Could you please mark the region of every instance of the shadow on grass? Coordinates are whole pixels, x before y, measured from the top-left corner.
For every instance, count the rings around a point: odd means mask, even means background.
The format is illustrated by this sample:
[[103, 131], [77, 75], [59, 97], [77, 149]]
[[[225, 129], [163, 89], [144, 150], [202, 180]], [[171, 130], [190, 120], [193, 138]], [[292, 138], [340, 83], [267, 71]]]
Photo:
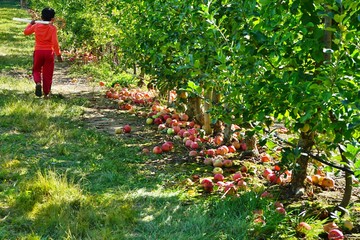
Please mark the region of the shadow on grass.
[[[142, 139], [135, 135], [136, 139], [130, 137], [118, 137], [114, 135], [104, 134], [95, 130], [81, 120], [66, 116], [71, 115], [76, 107], [83, 107], [91, 96], [83, 96], [73, 100], [71, 96], [65, 94], [56, 96], [50, 100], [39, 99], [33, 96], [33, 92], [23, 93], [11, 90], [3, 90], [2, 97], [0, 101], [0, 108], [4, 109], [8, 105], [21, 106], [22, 101], [35, 105], [49, 109], [60, 105], [66, 109], [64, 115], [57, 116], [48, 118], [46, 112], [17, 109], [13, 109], [11, 113], [1, 116], [1, 147], [2, 155], [10, 159], [20, 155], [26, 163], [29, 174], [37, 170], [44, 171], [50, 169], [56, 169], [56, 171], [73, 175], [78, 179], [86, 179], [88, 190], [97, 191], [106, 191], [106, 188], [112, 188], [122, 186], [129, 188], [145, 187], [154, 190], [161, 181], [156, 173], [148, 171], [142, 165], [149, 158], [140, 154], [142, 149], [136, 145], [142, 145], [139, 140], [146, 141], [146, 138]], [[39, 119], [49, 118], [44, 122]], [[94, 119], [87, 119], [93, 122]]]

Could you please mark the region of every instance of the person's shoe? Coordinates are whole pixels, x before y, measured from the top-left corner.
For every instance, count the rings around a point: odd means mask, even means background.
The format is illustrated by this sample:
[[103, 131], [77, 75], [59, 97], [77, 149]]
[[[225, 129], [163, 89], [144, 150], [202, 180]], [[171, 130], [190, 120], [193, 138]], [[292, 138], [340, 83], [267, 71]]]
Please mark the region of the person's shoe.
[[42, 88], [41, 84], [36, 84], [35, 93], [36, 96], [41, 97], [42, 95]]

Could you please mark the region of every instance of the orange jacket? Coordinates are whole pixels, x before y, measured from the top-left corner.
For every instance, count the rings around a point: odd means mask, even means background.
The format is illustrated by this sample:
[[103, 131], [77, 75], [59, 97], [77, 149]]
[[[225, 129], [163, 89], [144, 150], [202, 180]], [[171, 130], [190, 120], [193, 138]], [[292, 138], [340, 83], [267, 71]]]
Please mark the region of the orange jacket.
[[61, 55], [60, 49], [59, 46], [57, 34], [57, 30], [55, 26], [51, 24], [35, 24], [33, 25], [29, 24], [24, 31], [24, 35], [29, 35], [33, 33], [35, 33], [35, 50], [53, 50], [57, 56]]

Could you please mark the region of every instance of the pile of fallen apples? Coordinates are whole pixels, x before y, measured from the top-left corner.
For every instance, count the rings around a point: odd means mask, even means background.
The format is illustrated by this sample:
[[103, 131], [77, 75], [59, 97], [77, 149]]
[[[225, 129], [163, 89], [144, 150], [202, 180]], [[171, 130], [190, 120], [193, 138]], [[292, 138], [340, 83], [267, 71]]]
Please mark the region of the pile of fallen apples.
[[[149, 106], [150, 110], [147, 114], [140, 114], [145, 118], [146, 125], [155, 126], [157, 130], [171, 137], [173, 141], [166, 141], [153, 147], [152, 151], [147, 148], [142, 149], [143, 153], [161, 154], [173, 151], [176, 144], [182, 144], [188, 151], [189, 157], [195, 158], [207, 166], [212, 167], [211, 176], [202, 177], [195, 175], [188, 179], [192, 185], [197, 183], [201, 190], [208, 194], [213, 193], [220, 193], [222, 197], [231, 196], [238, 196], [239, 192], [244, 191], [253, 191], [259, 194], [261, 198], [273, 198], [272, 194], [265, 190], [265, 185], [284, 184], [291, 182], [292, 171], [286, 170], [281, 170], [269, 153], [263, 152], [257, 160], [261, 164], [257, 167], [253, 165], [246, 166], [242, 161], [233, 160], [240, 152], [248, 150], [246, 144], [243, 140], [244, 135], [239, 131], [234, 131], [231, 144], [224, 144], [223, 135], [211, 136], [206, 136], [204, 131], [201, 126], [190, 120], [188, 115], [184, 113], [178, 113], [166, 107], [161, 106], [159, 102], [155, 101], [153, 93], [136, 90], [120, 89], [113, 88], [106, 91], [106, 97], [110, 99], [114, 99], [118, 101], [120, 109], [130, 111], [134, 111], [132, 104], [144, 106]], [[321, 171], [316, 174], [307, 177], [308, 182], [324, 189], [330, 189], [335, 187], [335, 181], [331, 178], [326, 176]], [[344, 235], [335, 223], [324, 225], [324, 231], [328, 233], [328, 239], [343, 239]], [[298, 232], [305, 232], [311, 230], [311, 226], [305, 222], [301, 222], [297, 228]], [[274, 203], [275, 210], [280, 214], [286, 215], [286, 211], [283, 204], [279, 202]], [[131, 127], [128, 125], [115, 130], [117, 134], [131, 132]], [[254, 214], [256, 223], [265, 223], [261, 212]], [[239, 126], [233, 125], [232, 129], [241, 130]]]
[[[153, 91], [144, 91], [140, 89], [136, 89], [120, 88], [120, 84], [116, 84], [111, 88], [106, 91], [105, 96], [110, 99], [118, 101], [119, 109], [124, 110], [133, 110], [133, 106], [135, 105], [140, 106], [151, 106], [154, 100], [155, 95]], [[103, 87], [105, 86], [105, 82], [99, 82], [99, 85]]]

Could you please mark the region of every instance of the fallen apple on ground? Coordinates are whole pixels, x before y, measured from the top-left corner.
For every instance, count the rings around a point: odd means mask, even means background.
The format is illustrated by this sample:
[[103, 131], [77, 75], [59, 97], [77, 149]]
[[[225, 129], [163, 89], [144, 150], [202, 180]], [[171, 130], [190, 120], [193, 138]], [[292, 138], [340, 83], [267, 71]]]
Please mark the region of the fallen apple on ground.
[[297, 231], [305, 233], [305, 232], [310, 230], [312, 229], [310, 225], [308, 223], [304, 222], [300, 222], [296, 228]]
[[127, 124], [128, 125], [123, 126], [123, 129], [122, 129], [124, 133], [130, 133], [131, 131], [131, 126]]

